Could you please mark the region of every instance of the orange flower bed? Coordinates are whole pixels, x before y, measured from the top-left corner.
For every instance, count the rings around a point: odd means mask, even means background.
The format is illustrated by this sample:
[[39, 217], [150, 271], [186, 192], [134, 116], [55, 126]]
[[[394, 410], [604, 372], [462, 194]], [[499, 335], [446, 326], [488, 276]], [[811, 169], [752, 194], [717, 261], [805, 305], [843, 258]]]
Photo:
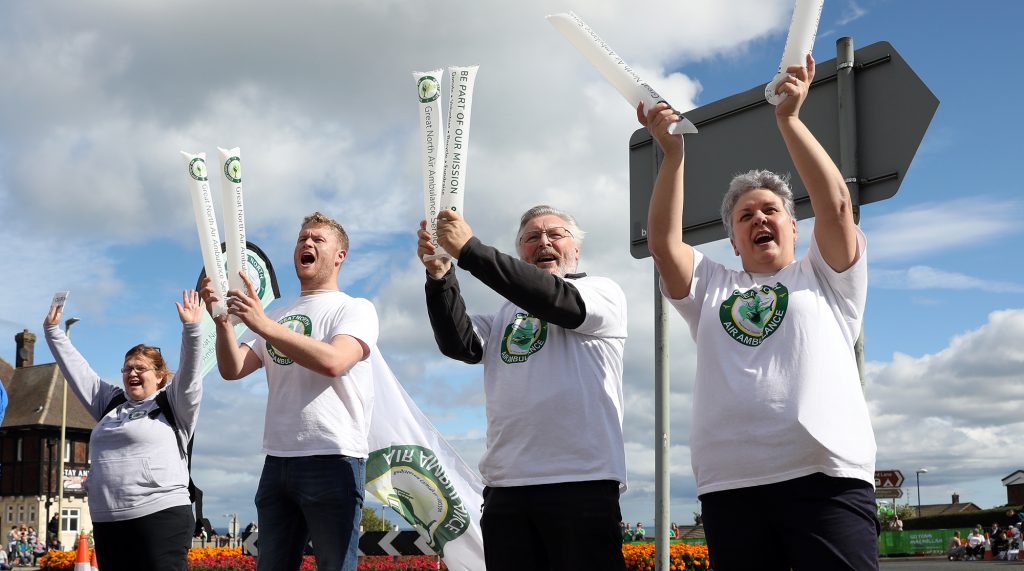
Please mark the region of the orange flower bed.
[[[673, 543], [670, 547], [670, 571], [706, 571], [710, 570], [707, 547], [702, 545], [689, 545], [682, 543]], [[655, 544], [651, 542], [623, 544], [623, 552], [627, 571], [653, 571], [656, 565]]]
[[[254, 568], [253, 558], [242, 555], [241, 548], [215, 547], [189, 549], [188, 557], [190, 569], [236, 569], [241, 570]], [[707, 546], [675, 543], [670, 546], [670, 571], [710, 571]], [[655, 567], [655, 544], [650, 542], [623, 544], [623, 552], [627, 571], [653, 571]], [[425, 563], [414, 557], [405, 558], [400, 562], [392, 561], [390, 557], [377, 558], [367, 557], [361, 560], [359, 570], [392, 569], [426, 569]], [[50, 551], [39, 560], [40, 571], [72, 571], [75, 565], [76, 551]], [[316, 567], [311, 557], [305, 557], [302, 570], [312, 570]]]

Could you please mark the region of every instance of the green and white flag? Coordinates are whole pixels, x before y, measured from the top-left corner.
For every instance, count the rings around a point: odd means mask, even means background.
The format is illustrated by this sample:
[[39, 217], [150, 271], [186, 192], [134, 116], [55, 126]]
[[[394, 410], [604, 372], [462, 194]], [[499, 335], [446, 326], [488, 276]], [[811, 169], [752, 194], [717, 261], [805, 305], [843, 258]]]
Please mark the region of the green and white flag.
[[448, 442], [441, 435], [402, 387], [379, 352], [375, 350], [370, 356], [374, 381], [374, 404], [368, 436], [370, 453], [366, 465], [366, 490], [397, 512], [422, 535], [430, 547], [443, 558], [450, 571], [485, 571], [485, 565], [480, 520], [483, 484], [478, 474], [466, 464]]

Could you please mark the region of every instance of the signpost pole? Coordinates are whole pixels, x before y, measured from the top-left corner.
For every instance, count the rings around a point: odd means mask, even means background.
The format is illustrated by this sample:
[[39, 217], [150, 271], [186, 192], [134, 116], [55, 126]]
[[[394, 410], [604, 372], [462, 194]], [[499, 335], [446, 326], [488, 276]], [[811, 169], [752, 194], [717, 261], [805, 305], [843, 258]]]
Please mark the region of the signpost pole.
[[[837, 55], [836, 61], [839, 147], [839, 168], [844, 178], [850, 195], [854, 221], [859, 224], [860, 212], [860, 192], [858, 154], [857, 148], [856, 99], [854, 73], [855, 57], [852, 37], [842, 37], [836, 41]], [[854, 351], [862, 388], [864, 387], [864, 328], [862, 319], [860, 333], [854, 345]]]
[[656, 571], [670, 571], [670, 482], [669, 475], [670, 413], [669, 409], [670, 393], [668, 334], [668, 314], [665, 300], [660, 291], [660, 274], [655, 266], [654, 273], [655, 353], [655, 485], [656, 503], [655, 507]]

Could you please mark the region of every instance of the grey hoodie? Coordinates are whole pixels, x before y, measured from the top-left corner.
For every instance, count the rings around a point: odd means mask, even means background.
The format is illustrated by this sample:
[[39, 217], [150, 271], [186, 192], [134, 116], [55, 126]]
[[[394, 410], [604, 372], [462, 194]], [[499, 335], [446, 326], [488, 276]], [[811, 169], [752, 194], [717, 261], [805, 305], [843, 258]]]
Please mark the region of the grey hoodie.
[[185, 445], [191, 437], [197, 420], [202, 393], [200, 324], [183, 325], [180, 362], [172, 381], [165, 388], [179, 429], [176, 434], [162, 413], [153, 418], [149, 414], [157, 407], [154, 394], [142, 401], [128, 400], [100, 418], [104, 410], [122, 386], [104, 382], [75, 348], [58, 325], [46, 325], [44, 329], [47, 343], [69, 385], [85, 407], [98, 422], [91, 435], [89, 452], [91, 464], [86, 487], [92, 520], [96, 522], [124, 521], [148, 515], [174, 506], [191, 505], [187, 489], [189, 478], [186, 460], [180, 453], [177, 438]]

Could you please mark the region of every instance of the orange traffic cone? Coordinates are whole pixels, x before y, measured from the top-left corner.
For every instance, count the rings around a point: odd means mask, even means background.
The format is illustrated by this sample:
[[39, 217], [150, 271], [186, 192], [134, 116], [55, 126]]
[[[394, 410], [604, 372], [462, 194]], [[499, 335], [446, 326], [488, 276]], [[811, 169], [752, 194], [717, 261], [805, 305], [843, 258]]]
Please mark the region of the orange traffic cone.
[[91, 571], [99, 571], [96, 553], [94, 548], [92, 551], [90, 564], [91, 566]]
[[80, 536], [77, 549], [76, 562], [74, 567], [74, 571], [91, 571], [89, 553], [88, 538], [83, 532]]

